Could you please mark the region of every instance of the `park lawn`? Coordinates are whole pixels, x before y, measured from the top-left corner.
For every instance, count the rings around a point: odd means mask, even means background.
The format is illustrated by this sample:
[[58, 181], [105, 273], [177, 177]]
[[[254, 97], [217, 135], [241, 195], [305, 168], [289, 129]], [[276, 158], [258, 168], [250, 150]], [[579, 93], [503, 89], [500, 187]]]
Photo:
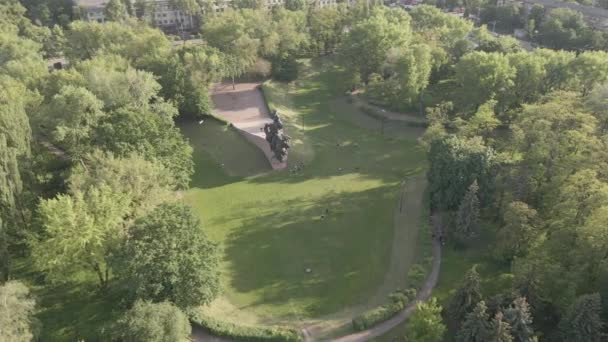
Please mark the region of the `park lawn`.
[[[241, 323], [290, 323], [335, 312], [356, 304], [365, 303], [382, 282], [389, 263], [391, 241], [393, 236], [393, 214], [401, 181], [409, 176], [424, 172], [426, 166], [424, 150], [417, 145], [414, 134], [406, 138], [381, 135], [378, 130], [366, 128], [353, 123], [347, 107], [336, 108], [331, 101], [343, 95], [338, 85], [340, 73], [328, 59], [323, 60], [303, 61], [301, 78], [291, 85], [269, 82], [264, 89], [271, 108], [277, 108], [283, 116], [287, 134], [293, 138], [289, 157], [290, 167], [303, 163], [302, 171], [268, 172], [259, 167], [249, 168], [253, 157], [264, 160], [261, 153], [242, 152], [249, 149], [245, 140], [232, 137], [233, 142], [223, 142], [216, 152], [203, 148], [218, 136], [204, 134], [204, 128], [193, 123], [183, 131], [193, 142], [197, 167], [192, 189], [184, 193], [184, 200], [193, 206], [200, 215], [208, 235], [222, 245], [224, 258], [222, 264], [224, 295], [206, 311], [217, 317], [236, 320]], [[228, 158], [243, 155], [240, 166], [229, 166]], [[236, 167], [250, 174], [233, 172]]]

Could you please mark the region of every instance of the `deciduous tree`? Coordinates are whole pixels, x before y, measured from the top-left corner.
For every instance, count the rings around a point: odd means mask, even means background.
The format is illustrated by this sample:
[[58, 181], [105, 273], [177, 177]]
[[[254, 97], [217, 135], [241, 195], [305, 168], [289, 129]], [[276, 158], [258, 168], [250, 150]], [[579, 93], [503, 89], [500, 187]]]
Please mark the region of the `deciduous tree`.
[[217, 246], [208, 240], [198, 219], [189, 207], [182, 204], [164, 204], [135, 223], [131, 230], [130, 238], [126, 241], [122, 274], [129, 279], [131, 287], [138, 298], [159, 301], [169, 300], [181, 308], [186, 308], [210, 303], [218, 294], [220, 289], [219, 278], [219, 258]]
[[127, 19], [128, 15], [129, 15], [125, 3], [121, 0], [109, 0], [105, 6], [104, 9], [105, 18], [108, 20], [113, 21], [121, 22]]
[[410, 17], [403, 11], [396, 9], [374, 9], [373, 15], [369, 18], [355, 24], [349, 31], [341, 45], [340, 51], [342, 58], [342, 62], [351, 72], [360, 74], [362, 79], [366, 81], [371, 74], [379, 72], [381, 67], [385, 60], [389, 49], [403, 47], [409, 42], [411, 34], [410, 23]]
[[480, 105], [493, 98], [500, 102], [505, 100], [514, 85], [513, 80], [516, 74], [515, 68], [509, 64], [508, 56], [498, 53], [472, 52], [462, 57], [459, 62], [455, 65], [456, 78], [461, 86], [461, 93], [462, 105], [471, 108], [476, 109]]
[[122, 319], [117, 322], [116, 327], [116, 335], [121, 339], [125, 341], [136, 342], [163, 342], [167, 341], [182, 342], [190, 341], [191, 327], [187, 317], [181, 310], [169, 302], [153, 303], [138, 300], [134, 304], [132, 308], [127, 311]]
[[14, 342], [28, 342], [36, 339], [40, 329], [40, 322], [34, 317], [36, 306], [35, 300], [32, 297], [28, 288], [20, 282], [16, 281], [10, 281], [0, 286], [0, 331], [2, 340]]
[[[430, 168], [428, 175], [429, 180], [432, 206], [444, 210], [456, 210], [471, 183], [476, 179], [482, 192], [488, 193], [491, 180], [492, 170], [496, 162], [494, 150], [484, 145], [481, 138], [465, 139], [452, 136], [447, 136], [432, 142], [429, 154]], [[484, 202], [482, 196], [480, 196], [482, 207]]]
[[516, 201], [508, 204], [506, 209], [503, 214], [504, 225], [499, 230], [496, 242], [497, 246], [495, 253], [502, 259], [511, 260], [515, 257], [525, 255], [539, 233], [537, 225], [537, 211], [529, 206], [525, 203]]
[[37, 211], [43, 227], [41, 234], [30, 241], [32, 249], [32, 257], [38, 269], [47, 273], [48, 277], [55, 281], [68, 281], [75, 275], [84, 271], [95, 272], [102, 287], [106, 286], [111, 276], [110, 269], [111, 258], [119, 244], [126, 236], [126, 232], [123, 228], [122, 223], [128, 208], [124, 194], [114, 193], [106, 185], [99, 188], [93, 188], [85, 193], [80, 192], [73, 195], [59, 195], [55, 198], [41, 201]]

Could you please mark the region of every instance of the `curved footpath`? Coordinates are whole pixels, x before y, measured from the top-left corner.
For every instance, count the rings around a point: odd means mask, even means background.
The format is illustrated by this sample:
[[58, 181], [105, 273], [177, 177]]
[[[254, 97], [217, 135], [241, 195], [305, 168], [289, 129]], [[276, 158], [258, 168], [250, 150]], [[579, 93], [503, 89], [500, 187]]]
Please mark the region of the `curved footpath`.
[[403, 322], [411, 316], [415, 310], [418, 302], [427, 300], [430, 298], [433, 289], [438, 282], [441, 260], [441, 244], [437, 239], [433, 239], [432, 253], [433, 255], [432, 268], [430, 273], [426, 280], [424, 285], [419, 291], [415, 301], [410, 304], [396, 316], [391, 319], [364, 331], [348, 335], [332, 340], [334, 342], [351, 342], [368, 341], [373, 338], [378, 337], [385, 334]]
[[[437, 239], [433, 239], [432, 244], [432, 268], [423, 286], [419, 291], [415, 301], [410, 304], [396, 316], [367, 330], [355, 333], [331, 340], [334, 342], [357, 342], [368, 341], [376, 337], [382, 336], [409, 318], [414, 312], [418, 303], [429, 299], [438, 281], [440, 270], [442, 250], [441, 249], [441, 244]], [[193, 328], [192, 340], [199, 342], [234, 342], [233, 340], [213, 336], [209, 334], [203, 329], [195, 325]], [[439, 221], [436, 217], [432, 217], [432, 223], [434, 231], [441, 231]], [[310, 342], [314, 341], [309, 335], [305, 328], [302, 330], [306, 342]]]

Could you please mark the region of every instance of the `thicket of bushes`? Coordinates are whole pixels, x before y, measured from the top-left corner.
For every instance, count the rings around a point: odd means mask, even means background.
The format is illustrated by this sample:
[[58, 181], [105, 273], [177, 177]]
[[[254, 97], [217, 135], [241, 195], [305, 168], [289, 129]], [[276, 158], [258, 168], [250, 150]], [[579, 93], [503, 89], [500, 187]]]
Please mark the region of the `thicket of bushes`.
[[278, 326], [258, 327], [240, 325], [215, 319], [199, 313], [194, 313], [189, 316], [192, 322], [201, 326], [216, 336], [232, 338], [240, 341], [261, 342], [299, 342], [304, 340], [297, 330], [290, 328]]
[[389, 295], [390, 302], [386, 304], [369, 310], [354, 318], [353, 317], [352, 323], [354, 330], [361, 331], [370, 328], [395, 316], [416, 298], [416, 290], [412, 288], [405, 290], [397, 291]]

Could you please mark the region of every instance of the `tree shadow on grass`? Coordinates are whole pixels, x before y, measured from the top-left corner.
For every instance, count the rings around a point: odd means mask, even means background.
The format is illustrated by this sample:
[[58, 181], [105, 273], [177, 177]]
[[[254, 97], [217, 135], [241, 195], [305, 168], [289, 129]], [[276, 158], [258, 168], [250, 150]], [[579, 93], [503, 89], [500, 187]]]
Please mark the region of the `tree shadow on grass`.
[[43, 323], [41, 341], [106, 341], [111, 340], [112, 332], [111, 326], [122, 314], [127, 308], [121, 303], [126, 293], [116, 287], [111, 287], [105, 292], [100, 292], [98, 285], [91, 283], [73, 283], [57, 285], [48, 284], [34, 292], [40, 299], [37, 306], [42, 309], [37, 316]]
[[253, 306], [260, 305], [273, 306], [277, 318], [286, 317], [294, 307], [301, 314], [309, 317], [327, 314], [354, 304], [365, 302], [383, 280], [390, 252], [390, 241], [393, 235], [393, 213], [398, 187], [385, 186], [355, 193], [334, 193], [315, 201], [308, 199], [296, 200], [288, 205], [270, 201], [269, 205], [283, 206], [283, 210], [263, 215], [256, 215], [245, 219], [241, 228], [232, 232], [223, 244], [229, 265], [230, 286], [240, 293], [256, 293], [254, 300], [240, 304]]

